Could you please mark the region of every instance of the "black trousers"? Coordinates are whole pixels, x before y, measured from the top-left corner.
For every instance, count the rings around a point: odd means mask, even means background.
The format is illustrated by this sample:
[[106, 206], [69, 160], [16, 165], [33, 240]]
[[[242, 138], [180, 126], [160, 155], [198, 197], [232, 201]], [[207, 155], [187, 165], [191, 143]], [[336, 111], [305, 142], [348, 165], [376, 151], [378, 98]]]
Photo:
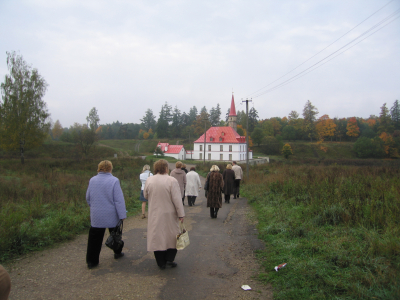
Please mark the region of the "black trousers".
[[229, 203], [230, 199], [230, 194], [225, 194], [224, 196], [226, 204], [227, 203]]
[[239, 197], [240, 183], [241, 179], [235, 179], [234, 184], [234, 198]]
[[188, 202], [189, 206], [195, 205], [194, 204], [197, 196], [187, 196], [188, 198]]
[[[89, 231], [88, 242], [87, 249], [86, 262], [95, 265], [99, 263], [99, 256], [100, 254], [104, 236], [106, 228], [101, 228], [91, 227]], [[114, 251], [115, 254], [120, 254], [122, 251], [122, 247], [121, 249], [115, 250]], [[116, 229], [114, 228], [109, 228], [110, 233]]]
[[165, 266], [167, 261], [169, 262], [173, 262], [175, 259], [177, 253], [177, 249], [168, 249], [164, 251], [154, 251], [154, 255], [158, 266], [160, 267]]
[[216, 208], [210, 207], [210, 214], [211, 218], [216, 218], [217, 216], [217, 214], [219, 210], [219, 208]]

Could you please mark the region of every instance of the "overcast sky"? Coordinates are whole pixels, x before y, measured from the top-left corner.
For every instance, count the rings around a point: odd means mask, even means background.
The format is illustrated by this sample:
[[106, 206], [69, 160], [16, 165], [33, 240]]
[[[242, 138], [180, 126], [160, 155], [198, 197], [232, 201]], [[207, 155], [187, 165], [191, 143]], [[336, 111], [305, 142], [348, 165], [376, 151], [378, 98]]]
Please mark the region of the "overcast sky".
[[[372, 114], [378, 115], [384, 102], [390, 108], [395, 100], [400, 98], [400, 0], [228, 0], [115, 1], [87, 0], [0, 0], [0, 78], [2, 83], [8, 71], [6, 64], [6, 51], [18, 51], [30, 65], [38, 69], [49, 85], [45, 99], [53, 121], [59, 120], [65, 128], [76, 122], [83, 123], [91, 108], [97, 107], [102, 124], [119, 120], [124, 123], [139, 123], [149, 107], [157, 117], [164, 101], [186, 113], [193, 106], [210, 109], [220, 103], [224, 117], [229, 106], [233, 89], [237, 110], [245, 110], [245, 106], [240, 104], [242, 98], [250, 97], [261, 119], [287, 116], [292, 109], [301, 114], [307, 99], [319, 110], [319, 117], [326, 113], [331, 117], [368, 117]], [[269, 90], [299, 74], [304, 76], [275, 89]], [[307, 74], [313, 64], [320, 67]], [[375, 30], [369, 31], [375, 25], [376, 33], [368, 37]], [[351, 46], [352, 48], [334, 57]]]

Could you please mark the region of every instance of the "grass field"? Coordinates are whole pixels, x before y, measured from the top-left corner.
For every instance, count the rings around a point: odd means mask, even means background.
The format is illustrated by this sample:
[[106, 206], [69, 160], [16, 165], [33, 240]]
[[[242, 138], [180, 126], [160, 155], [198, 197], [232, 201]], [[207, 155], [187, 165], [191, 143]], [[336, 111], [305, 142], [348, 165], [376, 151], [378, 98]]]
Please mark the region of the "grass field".
[[[400, 299], [400, 166], [326, 166], [296, 165], [281, 163], [276, 163], [265, 166], [252, 167], [250, 179], [242, 188], [242, 193], [257, 211], [259, 236], [266, 243], [266, 250], [257, 253], [266, 271], [260, 274], [260, 279], [274, 285], [274, 299]], [[287, 262], [287, 266], [278, 272], [274, 270], [275, 265]]]
[[[39, 249], [73, 237], [90, 226], [89, 211], [85, 198], [88, 182], [91, 177], [97, 174], [97, 167], [99, 159], [74, 160], [68, 159], [28, 159], [23, 166], [18, 159], [0, 160], [0, 261], [7, 260], [30, 251]], [[113, 175], [120, 179], [129, 215], [136, 214], [140, 209], [142, 204], [139, 200], [140, 186], [139, 175], [145, 162], [141, 159], [121, 158], [112, 160], [114, 166]]]
[[[323, 144], [300, 142], [293, 142], [294, 155], [288, 160], [279, 155], [269, 155], [271, 163], [267, 165], [250, 167], [250, 178], [243, 180], [242, 193], [257, 212], [259, 236], [266, 244], [265, 250], [257, 253], [265, 271], [259, 275], [259, 279], [274, 286], [274, 299], [400, 299], [400, 161], [392, 160], [355, 159], [351, 143], [329, 143]], [[89, 213], [85, 198], [88, 180], [95, 175], [99, 160], [112, 159], [114, 166], [113, 174], [120, 179], [129, 214], [137, 214], [140, 209], [139, 195], [140, 189], [139, 175], [144, 164], [151, 164], [159, 158], [151, 154], [159, 140], [101, 140], [85, 160], [73, 144], [58, 142], [47, 142], [42, 147], [27, 151], [25, 164], [21, 165], [18, 153], [0, 152], [0, 261], [8, 260], [30, 251], [37, 250], [71, 238], [84, 231], [90, 226]], [[186, 160], [197, 165], [197, 171], [205, 177], [212, 164], [217, 164], [223, 172], [227, 162], [208, 162]], [[160, 140], [171, 144], [182, 143], [188, 148], [189, 140]], [[276, 273], [273, 268], [280, 263], [287, 263], [287, 267]], [[266, 156], [255, 147], [253, 153], [257, 156]], [[134, 159], [139, 155], [146, 155], [146, 160]], [[163, 157], [172, 163], [176, 159]], [[117, 159], [112, 158], [115, 152], [119, 155]]]

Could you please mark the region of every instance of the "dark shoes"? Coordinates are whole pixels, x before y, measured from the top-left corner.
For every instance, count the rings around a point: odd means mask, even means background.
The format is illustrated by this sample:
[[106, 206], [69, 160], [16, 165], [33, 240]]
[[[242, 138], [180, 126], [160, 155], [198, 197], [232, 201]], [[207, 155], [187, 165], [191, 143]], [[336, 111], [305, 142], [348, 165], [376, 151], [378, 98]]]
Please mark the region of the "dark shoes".
[[165, 270], [166, 268], [166, 266], [173, 268], [177, 267], [177, 263], [173, 262], [171, 262], [167, 261], [166, 264], [166, 265], [159, 266], [159, 267], [161, 270]]
[[177, 267], [177, 263], [173, 262], [171, 262], [167, 261], [166, 265], [172, 267], [170, 268], [174, 268]]
[[97, 264], [88, 263], [87, 265], [88, 269], [92, 269], [98, 266], [98, 262]]
[[118, 259], [124, 256], [124, 253], [122, 252], [118, 254], [114, 254], [114, 259]]

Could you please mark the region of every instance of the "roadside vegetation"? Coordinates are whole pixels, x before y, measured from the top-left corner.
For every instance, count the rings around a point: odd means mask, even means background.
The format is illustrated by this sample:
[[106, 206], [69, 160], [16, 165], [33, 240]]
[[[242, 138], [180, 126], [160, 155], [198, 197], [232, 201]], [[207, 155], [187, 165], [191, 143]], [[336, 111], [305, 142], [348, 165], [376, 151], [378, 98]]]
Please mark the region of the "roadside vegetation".
[[[97, 173], [97, 165], [103, 158], [97, 158], [81, 160], [67, 159], [28, 159], [23, 166], [18, 159], [0, 160], [0, 261], [8, 260], [33, 250], [38, 250], [55, 243], [73, 238], [85, 229], [90, 227], [89, 208], [86, 202], [85, 197], [89, 179]], [[139, 200], [140, 190], [140, 183], [138, 177], [145, 162], [141, 159], [125, 158], [111, 159], [113, 166], [113, 175], [120, 179], [129, 215], [135, 214], [140, 210], [141, 204]]]
[[[264, 283], [271, 283], [274, 288], [274, 299], [400, 299], [400, 162], [379, 160], [354, 160], [364, 162], [364, 166], [351, 165], [347, 159], [347, 165], [323, 164], [314, 159], [314, 163], [289, 160], [251, 168], [250, 179], [243, 185], [241, 194], [246, 197], [257, 212], [259, 237], [265, 242], [266, 249], [257, 253], [265, 271], [258, 276]], [[286, 267], [276, 272], [273, 268], [282, 263], [287, 263]]]

